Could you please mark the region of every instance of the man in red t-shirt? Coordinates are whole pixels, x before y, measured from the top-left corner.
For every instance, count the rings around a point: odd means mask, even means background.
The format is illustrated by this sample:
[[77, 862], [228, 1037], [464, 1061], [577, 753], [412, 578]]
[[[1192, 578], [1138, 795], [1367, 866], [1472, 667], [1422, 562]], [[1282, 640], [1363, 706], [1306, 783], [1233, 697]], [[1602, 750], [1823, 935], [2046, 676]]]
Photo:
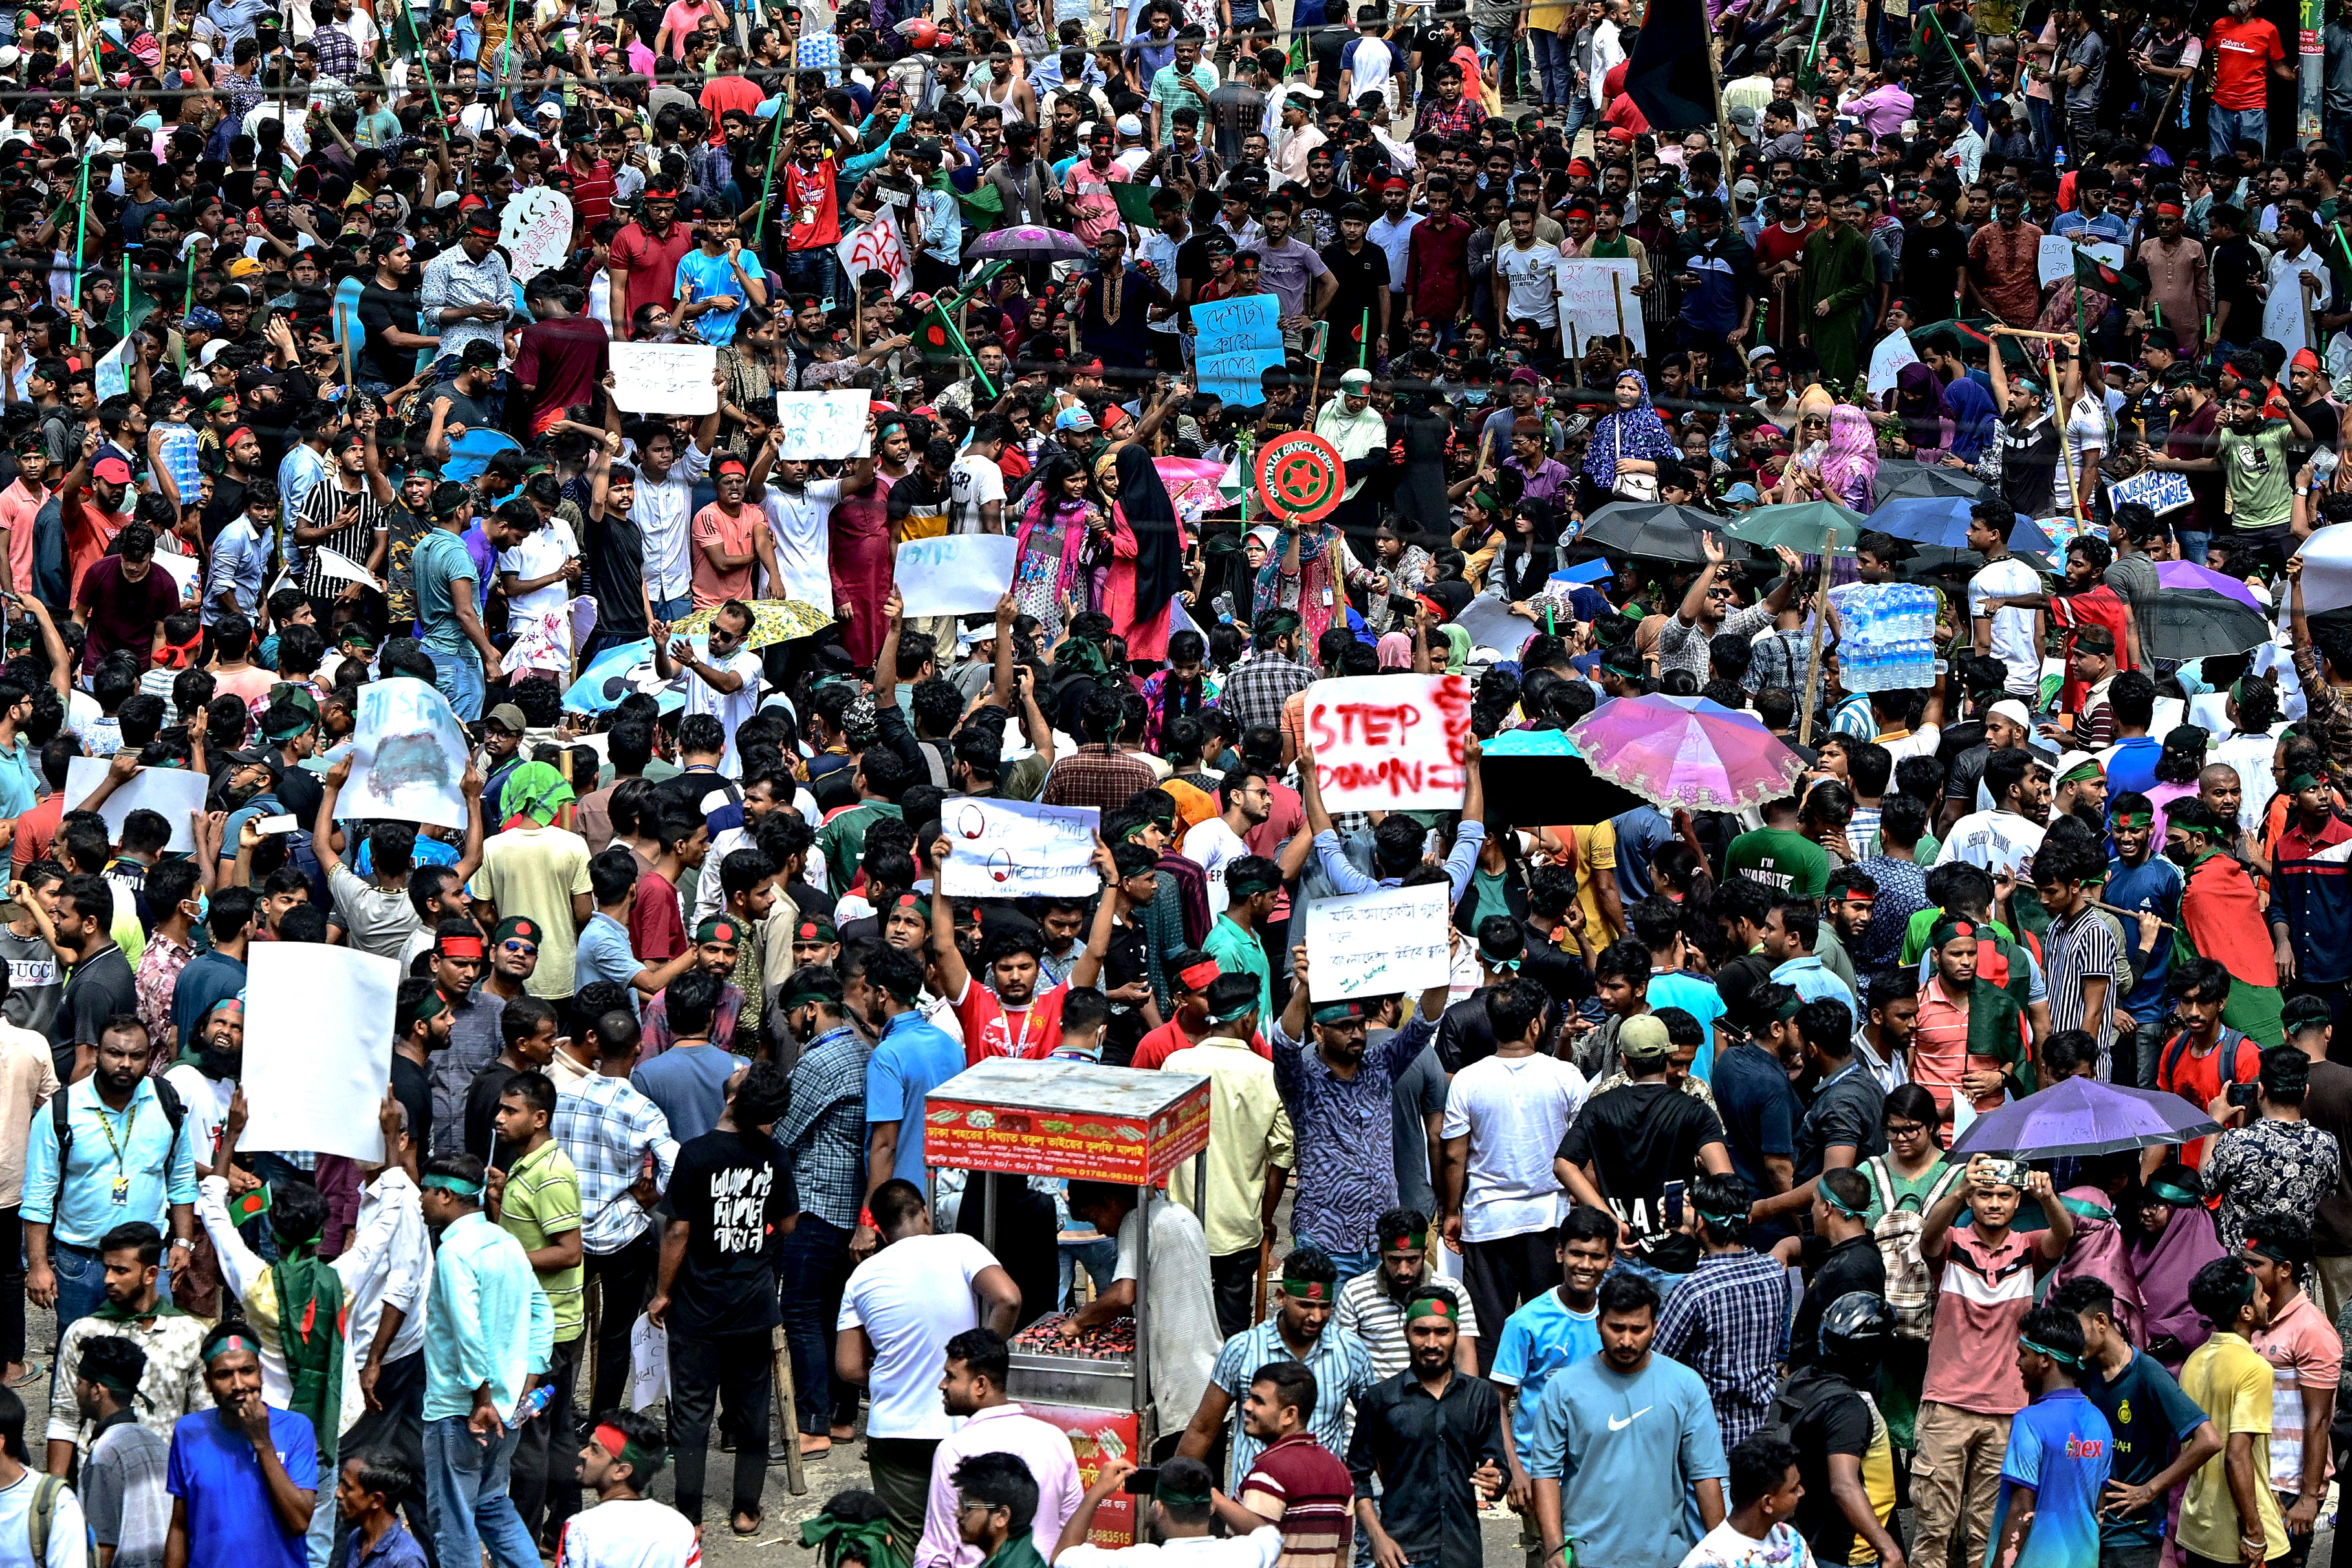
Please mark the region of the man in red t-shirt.
[[635, 308], [650, 303], [667, 309], [674, 298], [677, 263], [696, 244], [688, 228], [677, 223], [679, 194], [675, 186], [657, 180], [644, 191], [638, 219], [625, 226], [613, 240], [607, 268], [611, 289], [610, 311], [615, 337], [625, 341], [631, 337], [630, 316]]
[[[2176, 961], [2168, 985], [2175, 1017], [2182, 1026], [2167, 1037], [2158, 1057], [2158, 1089], [2180, 1095], [2226, 1126], [2249, 1119], [2247, 1109], [2222, 1104], [2226, 1089], [2231, 1085], [2253, 1085], [2259, 1082], [2261, 1048], [2253, 1040], [2222, 1024], [2222, 1015], [2232, 984], [2229, 971], [2217, 960], [2200, 956], [2186, 963]], [[2200, 1138], [2183, 1145], [2180, 1157], [2185, 1163], [2200, 1168], [2211, 1140]]]
[[[1195, 951], [1176, 954], [1170, 968], [1169, 978], [1175, 1013], [1167, 1023], [1145, 1035], [1138, 1044], [1129, 1066], [1142, 1070], [1157, 1070], [1171, 1054], [1199, 1045], [1213, 1033], [1206, 1001], [1207, 987], [1221, 974], [1216, 960], [1206, 952]], [[1271, 1052], [1261, 1033], [1252, 1033], [1251, 1049], [1270, 1061]]]
[[536, 320], [520, 333], [520, 348], [510, 373], [517, 389], [531, 398], [531, 429], [534, 436], [544, 435], [572, 405], [591, 403], [606, 370], [610, 339], [602, 323], [576, 312], [584, 300], [579, 290], [548, 273], [533, 279], [525, 291]]
[[2267, 148], [2267, 76], [2274, 72], [2281, 79], [2294, 79], [2279, 34], [2272, 23], [2253, 15], [2249, 0], [2231, 0], [2230, 15], [2212, 25], [2205, 47], [2216, 62], [2208, 123], [2210, 154], [2216, 162], [2231, 155], [2237, 142], [2246, 139], [2260, 148]]
[[837, 183], [836, 142], [854, 148], [856, 140], [829, 110], [818, 107], [814, 120], [795, 129], [792, 155], [780, 172], [789, 224], [782, 271], [788, 292], [812, 294], [827, 301], [838, 296], [836, 247], [842, 238]]
[[937, 896], [938, 879], [952, 850], [945, 834], [933, 841], [929, 860], [936, 890], [930, 903], [931, 954], [938, 967], [940, 989], [956, 1014], [964, 1037], [967, 1066], [995, 1057], [1041, 1060], [1061, 1044], [1061, 1012], [1069, 989], [1092, 987], [1099, 976], [1109, 937], [1109, 917], [1098, 914], [1092, 938], [1073, 966], [1067, 980], [1039, 994], [1043, 932], [1026, 919], [1007, 920], [982, 932], [980, 953], [991, 984], [977, 984], [956, 943], [952, 898]]

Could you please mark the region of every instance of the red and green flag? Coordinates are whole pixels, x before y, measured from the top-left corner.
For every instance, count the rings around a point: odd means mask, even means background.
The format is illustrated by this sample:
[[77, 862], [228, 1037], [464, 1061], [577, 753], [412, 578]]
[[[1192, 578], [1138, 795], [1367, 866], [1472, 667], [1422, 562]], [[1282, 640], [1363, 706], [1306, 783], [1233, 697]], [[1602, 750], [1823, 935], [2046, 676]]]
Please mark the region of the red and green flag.
[[229, 1200], [226, 1209], [232, 1224], [239, 1227], [266, 1215], [270, 1207], [269, 1190], [266, 1183]]
[[2137, 300], [2145, 289], [2138, 280], [2101, 260], [2091, 253], [2077, 247], [2074, 253], [2075, 279], [2080, 287], [2095, 290], [2113, 299]]

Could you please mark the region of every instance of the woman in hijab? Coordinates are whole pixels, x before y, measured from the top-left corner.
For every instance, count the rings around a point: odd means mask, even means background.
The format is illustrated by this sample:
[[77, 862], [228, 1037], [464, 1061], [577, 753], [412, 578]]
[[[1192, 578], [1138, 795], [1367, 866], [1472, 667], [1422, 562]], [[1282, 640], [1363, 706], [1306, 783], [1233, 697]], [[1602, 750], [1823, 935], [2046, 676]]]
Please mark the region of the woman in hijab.
[[1038, 619], [1042, 646], [1050, 647], [1060, 640], [1066, 602], [1078, 610], [1091, 609], [1087, 574], [1089, 544], [1102, 534], [1107, 519], [1088, 496], [1084, 466], [1067, 453], [1057, 448], [1048, 456], [1041, 479], [1031, 489], [1017, 536], [1014, 594], [1019, 611]]
[[1433, 572], [1430, 555], [1420, 544], [1408, 542], [1402, 524], [1393, 518], [1382, 521], [1373, 535], [1373, 563], [1353, 568], [1349, 574], [1349, 584], [1365, 595], [1364, 622], [1376, 636], [1409, 621], [1409, 606]]
[[1110, 499], [1109, 560], [1100, 608], [1110, 616], [1115, 634], [1125, 641], [1128, 659], [1158, 665], [1165, 660], [1173, 597], [1185, 584], [1183, 566], [1184, 538], [1174, 505], [1147, 451], [1139, 441], [1121, 444], [1096, 466], [1097, 483]]
[[1879, 467], [1875, 434], [1865, 413], [1857, 406], [1841, 404], [1833, 407], [1830, 424], [1830, 438], [1820, 468], [1820, 491], [1824, 498], [1860, 514], [1871, 510], [1873, 485]]
[[1612, 499], [1654, 500], [1659, 464], [1676, 456], [1677, 447], [1651, 401], [1645, 376], [1630, 369], [1618, 375], [1614, 384], [1616, 407], [1597, 421], [1588, 445], [1583, 473], [1595, 494], [1588, 499], [1588, 510]]
[[904, 420], [887, 414], [875, 426], [870, 456], [853, 459], [842, 479], [840, 498], [829, 517], [829, 560], [835, 604], [856, 610], [842, 622], [842, 643], [855, 667], [870, 668], [878, 655], [886, 628], [880, 610], [892, 587], [895, 557], [888, 521], [887, 499], [892, 484], [909, 470], [910, 446]]
[[1416, 546], [1437, 541], [1449, 515], [1446, 458], [1453, 434], [1451, 420], [1435, 405], [1436, 389], [1425, 386], [1409, 393], [1388, 426], [1402, 466], [1391, 503]]
[[1801, 395], [1790, 441], [1790, 454], [1773, 494], [1774, 501], [1785, 504], [1818, 496], [1817, 481], [1821, 464], [1827, 452], [1830, 424], [1837, 404], [1828, 391], [1815, 383]]
[[1896, 385], [1885, 395], [1884, 411], [1871, 415], [1873, 424], [1896, 427], [1917, 462], [1937, 464], [1950, 451], [1956, 433], [1952, 413], [1940, 379], [1930, 366], [1916, 363], [1903, 367], [1897, 374]]
[[2189, 1301], [2189, 1285], [2204, 1264], [2224, 1256], [2211, 1214], [2204, 1205], [2200, 1178], [2190, 1167], [2176, 1163], [2160, 1167], [2147, 1181], [2137, 1205], [2126, 1211], [2137, 1221], [2127, 1251], [2144, 1310], [2145, 1350], [2177, 1377], [2187, 1357], [2211, 1335], [2211, 1326]]

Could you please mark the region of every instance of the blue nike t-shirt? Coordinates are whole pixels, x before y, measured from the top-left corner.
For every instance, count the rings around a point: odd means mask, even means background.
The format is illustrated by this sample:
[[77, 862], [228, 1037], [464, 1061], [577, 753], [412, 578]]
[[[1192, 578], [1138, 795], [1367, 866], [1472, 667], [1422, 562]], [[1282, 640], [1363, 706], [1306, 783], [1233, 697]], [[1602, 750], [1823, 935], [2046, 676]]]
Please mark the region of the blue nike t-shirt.
[[2001, 1547], [2011, 1495], [2019, 1486], [2035, 1489], [2032, 1523], [2022, 1550], [2009, 1568], [2076, 1568], [2100, 1561], [2100, 1528], [2096, 1510], [2113, 1463], [2113, 1434], [2105, 1415], [2077, 1388], [2063, 1388], [2039, 1397], [2013, 1417], [2001, 1470], [2000, 1491], [1987, 1545], [1986, 1563], [1990, 1567]]
[[1654, 1352], [1640, 1372], [1615, 1372], [1598, 1353], [1574, 1363], [1551, 1378], [1538, 1404], [1538, 1426], [1529, 1474], [1560, 1481], [1563, 1526], [1580, 1562], [1617, 1568], [1677, 1568], [1696, 1542], [1696, 1512], [1689, 1501], [1695, 1482], [1728, 1476], [1718, 1421], [1706, 1385], [1696, 1371]]

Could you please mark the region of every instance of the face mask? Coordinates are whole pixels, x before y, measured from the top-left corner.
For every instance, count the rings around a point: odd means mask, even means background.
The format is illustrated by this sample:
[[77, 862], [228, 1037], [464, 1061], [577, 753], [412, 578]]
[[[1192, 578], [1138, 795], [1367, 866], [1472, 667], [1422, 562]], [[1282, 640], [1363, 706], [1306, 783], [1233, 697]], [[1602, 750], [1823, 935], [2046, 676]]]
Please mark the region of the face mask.
[[1483, 406], [1488, 401], [1489, 394], [1486, 389], [1472, 389], [1462, 393], [1463, 400], [1471, 406]]

